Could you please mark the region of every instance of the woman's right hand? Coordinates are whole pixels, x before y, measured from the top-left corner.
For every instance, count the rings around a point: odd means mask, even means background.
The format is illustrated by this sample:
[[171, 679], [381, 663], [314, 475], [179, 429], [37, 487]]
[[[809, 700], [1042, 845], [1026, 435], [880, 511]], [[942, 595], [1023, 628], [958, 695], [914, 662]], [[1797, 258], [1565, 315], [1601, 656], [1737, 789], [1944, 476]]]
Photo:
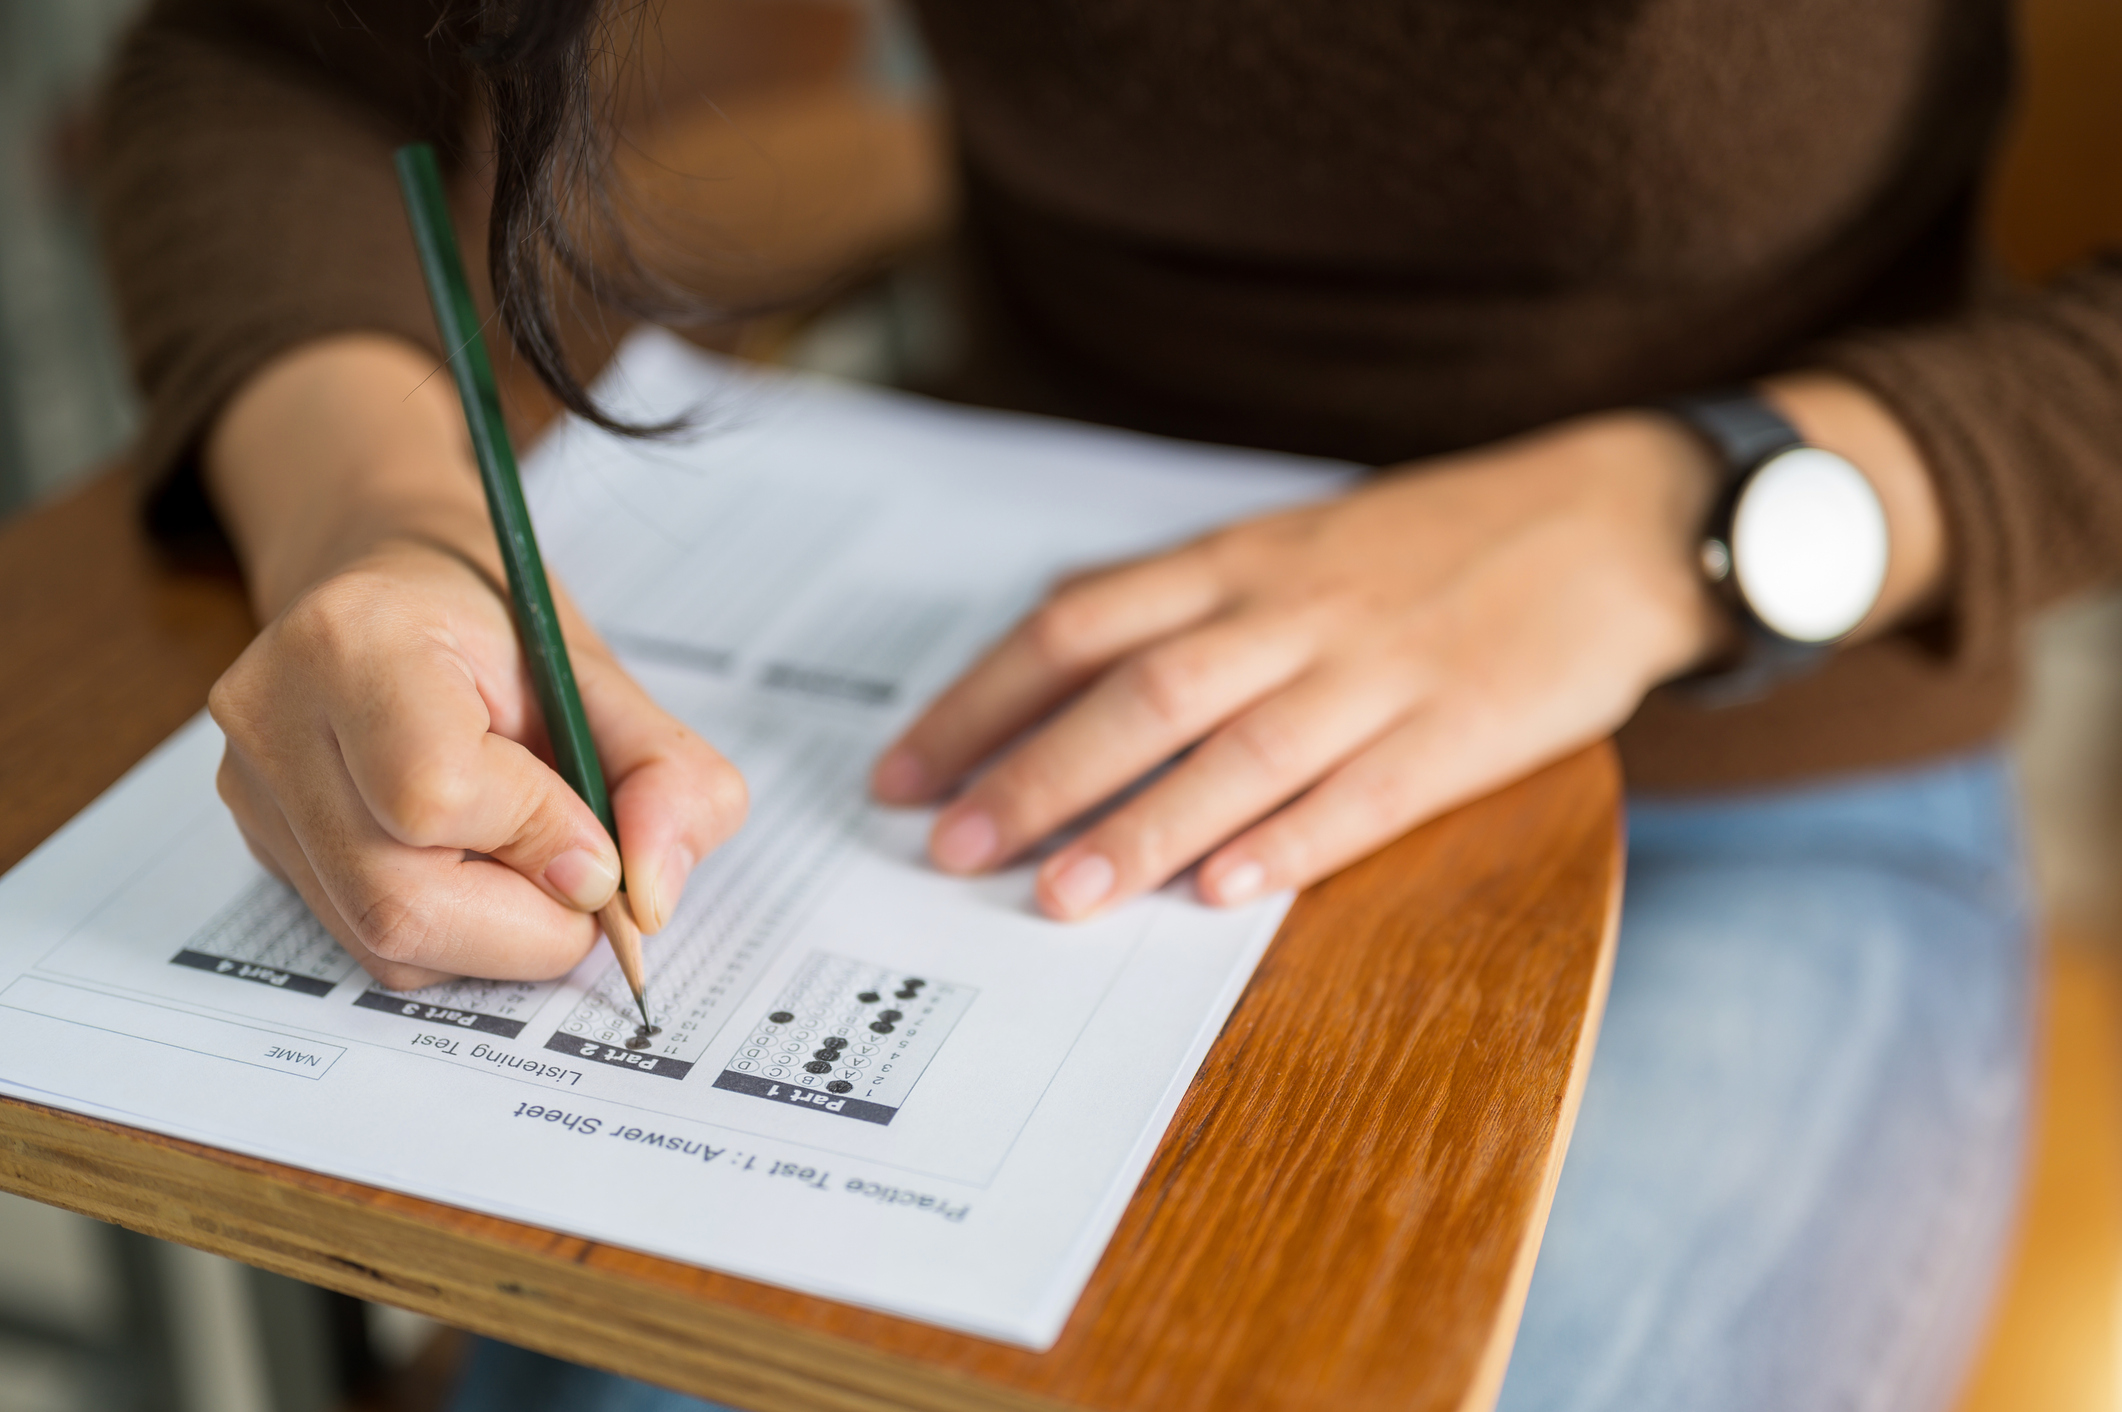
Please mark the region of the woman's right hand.
[[540, 980], [567, 972], [596, 940], [594, 912], [612, 897], [623, 861], [632, 913], [648, 933], [667, 922], [690, 868], [737, 829], [745, 810], [744, 783], [727, 761], [647, 696], [557, 591], [578, 685], [612, 792], [620, 849], [550, 764], [454, 392], [427, 354], [392, 340], [361, 335], [307, 345], [270, 364], [232, 400], [205, 447], [209, 488], [237, 545], [264, 629], [213, 690], [209, 708], [228, 739], [218, 785], [256, 857], [297, 890], [332, 934], [385, 986], [407, 990], [453, 975]]

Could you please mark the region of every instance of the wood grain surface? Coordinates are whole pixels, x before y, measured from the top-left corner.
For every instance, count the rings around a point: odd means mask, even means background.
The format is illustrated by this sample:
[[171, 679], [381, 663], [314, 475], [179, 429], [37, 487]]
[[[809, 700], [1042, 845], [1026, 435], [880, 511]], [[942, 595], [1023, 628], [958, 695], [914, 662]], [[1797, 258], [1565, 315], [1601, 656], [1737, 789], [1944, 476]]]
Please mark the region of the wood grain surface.
[[[1007, 1408], [1156, 1409], [1482, 1409], [1499, 1384], [1602, 1004], [1620, 895], [1617, 768], [1602, 745], [1425, 827], [1302, 896], [1194, 1083], [1058, 1345], [1037, 1354], [611, 1247], [34, 1105], [0, 1100], [0, 1187], [454, 1324], [761, 1412]], [[124, 484], [112, 476], [0, 530], [0, 659], [10, 663], [0, 717], [0, 861], [11, 865], [194, 711], [250, 632], [234, 579], [164, 566], [132, 526]]]

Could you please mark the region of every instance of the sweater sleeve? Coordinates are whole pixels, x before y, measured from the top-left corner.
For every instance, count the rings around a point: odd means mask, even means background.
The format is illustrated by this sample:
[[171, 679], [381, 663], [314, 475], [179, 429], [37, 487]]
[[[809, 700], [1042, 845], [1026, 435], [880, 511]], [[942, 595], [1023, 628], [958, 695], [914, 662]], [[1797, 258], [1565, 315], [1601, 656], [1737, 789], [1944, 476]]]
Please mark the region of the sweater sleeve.
[[1809, 362], [1846, 375], [1872, 390], [1900, 418], [1926, 457], [1947, 522], [1952, 580], [1933, 644], [1948, 657], [1965, 662], [1995, 662], [2012, 654], [2018, 626], [2033, 610], [2122, 572], [2122, 251], [2091, 260], [2043, 289], [2005, 289], [1987, 294], [1951, 318], [1903, 327], [1852, 332], [1825, 345]]
[[93, 191], [120, 320], [147, 412], [134, 457], [156, 527], [175, 534], [211, 523], [195, 470], [199, 442], [226, 399], [258, 368], [283, 350], [328, 335], [355, 330], [385, 332], [439, 349], [390, 161], [393, 147], [413, 139], [435, 140], [447, 159], [461, 149], [468, 88], [455, 37], [442, 25], [436, 0], [156, 0], [122, 45], [103, 99]]

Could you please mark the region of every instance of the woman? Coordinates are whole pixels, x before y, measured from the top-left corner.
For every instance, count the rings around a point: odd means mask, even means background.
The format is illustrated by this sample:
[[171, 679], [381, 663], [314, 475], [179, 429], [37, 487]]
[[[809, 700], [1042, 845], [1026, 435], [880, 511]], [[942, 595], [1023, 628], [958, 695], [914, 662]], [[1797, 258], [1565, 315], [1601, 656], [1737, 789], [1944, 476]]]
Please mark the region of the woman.
[[[2014, 1187], [2026, 1083], [2028, 924], [2009, 784], [1992, 743], [2010, 698], [2013, 626], [2034, 606], [2111, 570], [2122, 543], [2122, 277], [2096, 266], [2041, 294], [1998, 288], [1981, 260], [1972, 217], [2011, 75], [1998, 0], [1795, 0], [1757, 8], [1670, 0], [1269, 0], [1241, 10], [1189, 0], [921, 0], [919, 14], [951, 99], [961, 196], [954, 241], [967, 305], [961, 395], [1165, 433], [1359, 459], [1382, 471], [1339, 502], [1274, 517], [1067, 586], [939, 700], [875, 768], [884, 802], [943, 801], [930, 852], [950, 872], [993, 869], [1187, 746], [1184, 763], [1040, 866], [1039, 903], [1064, 920], [1112, 906], [1192, 865], [1212, 905], [1310, 882], [1441, 810], [1616, 730], [1633, 792], [1628, 892], [1611, 1006], [1502, 1402], [1514, 1408], [1944, 1407], [1984, 1308]], [[622, 861], [541, 760], [458, 414], [445, 387], [388, 169], [393, 144], [427, 136], [472, 170], [480, 116], [493, 131], [495, 285], [507, 327], [564, 402], [595, 414], [558, 354], [539, 274], [595, 126], [581, 94], [594, 7], [572, 0], [447, 11], [413, 0], [165, 0], [132, 37], [108, 102], [102, 197], [113, 263], [151, 415], [142, 453], [166, 521], [212, 509], [237, 547], [264, 629], [212, 699], [230, 742], [221, 787], [254, 849], [384, 983], [559, 973], [584, 952]], [[740, 824], [743, 786], [719, 755], [654, 706], [576, 619], [576, 664], [615, 795], [624, 867], [644, 929], [668, 919], [690, 867]], [[1719, 504], [1791, 441], [1854, 466], [1886, 553], [1820, 655], [1775, 638]], [[645, 1388], [486, 1346], [462, 1406], [691, 1406]], [[1735, 545], [1742, 607], [1702, 550]], [[1738, 386], [1675, 412], [1667, 398]]]

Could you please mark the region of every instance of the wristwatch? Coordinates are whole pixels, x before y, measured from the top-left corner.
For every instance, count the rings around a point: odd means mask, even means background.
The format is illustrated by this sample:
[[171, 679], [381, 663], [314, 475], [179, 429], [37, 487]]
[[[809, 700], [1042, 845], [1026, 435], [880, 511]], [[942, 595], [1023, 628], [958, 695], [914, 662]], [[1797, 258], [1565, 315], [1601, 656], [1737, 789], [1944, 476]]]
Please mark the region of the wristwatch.
[[1869, 480], [1843, 456], [1808, 444], [1790, 422], [1755, 392], [1742, 388], [1675, 400], [1663, 406], [1704, 440], [1722, 464], [1723, 484], [1703, 531], [1699, 550], [1702, 573], [1743, 629], [1736, 654], [1675, 684], [1707, 704], [1734, 704], [1759, 698], [1778, 682], [1813, 669], [1872, 611], [1885, 579], [1889, 549], [1886, 514]]

